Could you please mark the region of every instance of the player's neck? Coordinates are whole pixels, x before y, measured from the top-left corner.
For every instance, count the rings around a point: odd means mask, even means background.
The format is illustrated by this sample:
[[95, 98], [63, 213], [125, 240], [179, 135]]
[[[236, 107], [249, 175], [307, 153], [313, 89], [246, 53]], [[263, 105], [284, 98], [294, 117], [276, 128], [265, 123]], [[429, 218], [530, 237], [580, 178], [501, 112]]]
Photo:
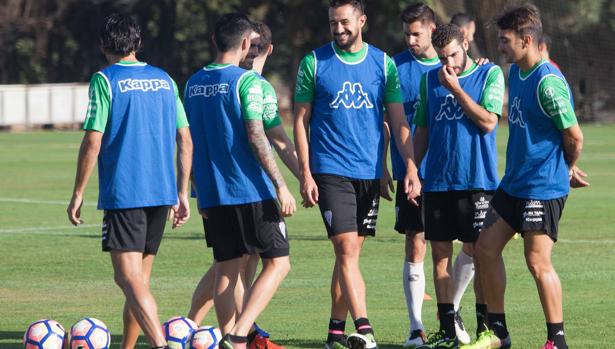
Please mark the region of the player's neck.
[[229, 64], [237, 66], [239, 66], [242, 56], [241, 58], [241, 53], [240, 49], [235, 51], [222, 52], [218, 52], [215, 59], [213, 63], [216, 64]]
[[138, 59], [136, 58], [136, 54], [135, 52], [131, 52], [130, 54], [126, 56], [110, 54], [105, 53], [105, 56], [109, 64], [115, 64], [119, 62], [138, 62]]
[[362, 37], [360, 34], [355, 41], [350, 47], [346, 48], [342, 48], [335, 44], [336, 48], [341, 51], [349, 53], [356, 53], [360, 51], [363, 47], [364, 41], [363, 43]]
[[434, 47], [432, 46], [430, 46], [426, 51], [422, 53], [417, 55], [417, 58], [425, 60], [431, 60], [437, 58], [437, 53]]
[[533, 67], [541, 61], [543, 60], [543, 58], [538, 50], [534, 50], [529, 50], [528, 52], [520, 61], [516, 62], [519, 67], [521, 71], [525, 72], [529, 71]]

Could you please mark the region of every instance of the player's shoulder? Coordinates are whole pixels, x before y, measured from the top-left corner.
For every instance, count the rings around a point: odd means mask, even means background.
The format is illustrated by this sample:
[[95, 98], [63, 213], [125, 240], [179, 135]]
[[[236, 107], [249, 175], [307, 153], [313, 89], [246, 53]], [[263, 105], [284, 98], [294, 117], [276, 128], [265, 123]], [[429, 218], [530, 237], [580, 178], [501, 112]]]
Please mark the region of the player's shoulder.
[[411, 62], [413, 59], [413, 57], [408, 49], [403, 51], [396, 54], [392, 57], [395, 62], [398, 66], [402, 64]]

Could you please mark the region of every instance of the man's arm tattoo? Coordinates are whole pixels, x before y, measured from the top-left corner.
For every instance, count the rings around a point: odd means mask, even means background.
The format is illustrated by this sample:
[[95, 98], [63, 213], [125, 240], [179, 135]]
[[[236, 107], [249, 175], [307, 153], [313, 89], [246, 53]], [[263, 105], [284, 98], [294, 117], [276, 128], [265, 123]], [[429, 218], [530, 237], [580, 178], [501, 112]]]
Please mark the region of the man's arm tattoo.
[[252, 148], [253, 153], [277, 189], [285, 185], [284, 180], [277, 166], [275, 159], [271, 150], [271, 146], [265, 134], [262, 120], [246, 120], [245, 123], [249, 142]]

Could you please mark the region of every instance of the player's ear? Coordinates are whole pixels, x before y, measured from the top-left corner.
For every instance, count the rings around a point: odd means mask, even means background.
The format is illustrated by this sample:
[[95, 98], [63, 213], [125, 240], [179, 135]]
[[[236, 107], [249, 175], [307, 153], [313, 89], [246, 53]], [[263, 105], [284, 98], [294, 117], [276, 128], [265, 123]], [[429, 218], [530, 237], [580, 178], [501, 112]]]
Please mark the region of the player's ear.
[[362, 14], [359, 18], [360, 27], [363, 28], [366, 23], [367, 19], [367, 16], [364, 14]]
[[267, 50], [267, 55], [271, 55], [273, 51], [273, 48], [274, 46], [270, 44]]

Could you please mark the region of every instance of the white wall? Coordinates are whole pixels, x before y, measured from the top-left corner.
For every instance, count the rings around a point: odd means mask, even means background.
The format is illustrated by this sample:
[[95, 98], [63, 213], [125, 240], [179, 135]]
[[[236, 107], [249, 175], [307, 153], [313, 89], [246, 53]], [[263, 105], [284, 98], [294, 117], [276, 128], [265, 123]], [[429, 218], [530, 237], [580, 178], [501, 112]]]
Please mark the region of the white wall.
[[23, 125], [28, 126], [45, 124], [78, 123], [84, 120], [88, 102], [88, 84], [67, 83], [61, 84], [17, 85], [0, 85], [0, 126], [10, 126]]

